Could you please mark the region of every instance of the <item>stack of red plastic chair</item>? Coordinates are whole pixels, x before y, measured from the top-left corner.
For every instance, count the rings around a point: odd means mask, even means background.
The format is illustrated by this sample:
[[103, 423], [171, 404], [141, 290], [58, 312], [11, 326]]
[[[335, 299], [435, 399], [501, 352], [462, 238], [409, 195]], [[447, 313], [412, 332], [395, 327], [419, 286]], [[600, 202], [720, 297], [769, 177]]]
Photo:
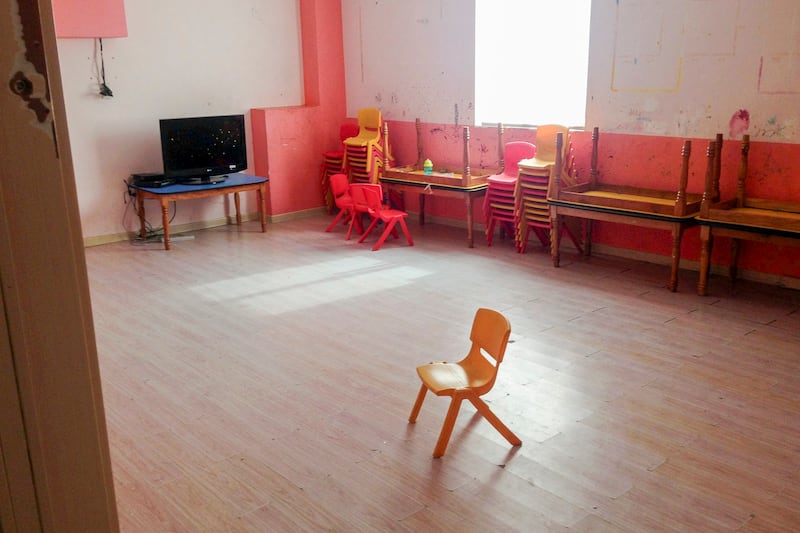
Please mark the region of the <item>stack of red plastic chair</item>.
[[382, 118], [380, 110], [373, 108], [364, 108], [359, 110], [358, 119], [359, 133], [354, 136], [344, 140], [345, 154], [345, 164], [351, 183], [377, 183], [384, 163], [384, 156], [382, 144]]
[[330, 179], [332, 175], [344, 172], [344, 160], [345, 156], [344, 141], [349, 138], [357, 135], [359, 131], [359, 125], [353, 122], [348, 122], [341, 125], [340, 130], [340, 143], [339, 148], [327, 151], [323, 153], [323, 161], [321, 169], [321, 185], [323, 197], [327, 207], [328, 213], [332, 213], [335, 206], [334, 196], [331, 190]]
[[504, 168], [502, 173], [491, 176], [487, 178], [488, 185], [484, 202], [484, 207], [487, 241], [487, 245], [491, 246], [496, 227], [498, 223], [508, 236], [516, 237], [516, 211], [517, 207], [515, 195], [518, 176], [518, 162], [523, 159], [535, 157], [536, 148], [533, 144], [522, 141], [515, 141], [504, 144]]

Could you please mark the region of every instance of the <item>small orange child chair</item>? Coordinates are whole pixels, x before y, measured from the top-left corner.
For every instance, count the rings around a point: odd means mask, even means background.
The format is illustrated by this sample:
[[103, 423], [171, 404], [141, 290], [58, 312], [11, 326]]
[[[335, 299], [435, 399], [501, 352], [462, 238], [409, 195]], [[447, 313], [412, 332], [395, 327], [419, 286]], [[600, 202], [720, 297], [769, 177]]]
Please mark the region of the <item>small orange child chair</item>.
[[413, 246], [414, 242], [410, 234], [405, 220], [408, 215], [406, 212], [390, 208], [383, 205], [382, 190], [379, 184], [374, 184], [370, 185], [365, 185], [363, 189], [368, 207], [368, 211], [372, 219], [371, 223], [361, 236], [358, 242], [363, 242], [380, 221], [384, 223], [384, 230], [372, 250], [377, 251], [383, 244], [390, 233], [396, 238], [398, 238], [397, 232], [395, 226], [399, 224], [407, 240], [409, 246]]
[[508, 442], [514, 446], [520, 446], [522, 442], [490, 409], [480, 397], [489, 392], [494, 385], [500, 364], [503, 360], [511, 329], [510, 324], [506, 317], [497, 311], [480, 307], [475, 314], [470, 335], [472, 345], [466, 357], [458, 363], [436, 362], [417, 367], [417, 372], [422, 382], [417, 398], [409, 417], [409, 423], [415, 423], [428, 389], [438, 396], [448, 396], [452, 399], [432, 456], [437, 457], [443, 456], [451, 436], [462, 401], [468, 399], [475, 407]]

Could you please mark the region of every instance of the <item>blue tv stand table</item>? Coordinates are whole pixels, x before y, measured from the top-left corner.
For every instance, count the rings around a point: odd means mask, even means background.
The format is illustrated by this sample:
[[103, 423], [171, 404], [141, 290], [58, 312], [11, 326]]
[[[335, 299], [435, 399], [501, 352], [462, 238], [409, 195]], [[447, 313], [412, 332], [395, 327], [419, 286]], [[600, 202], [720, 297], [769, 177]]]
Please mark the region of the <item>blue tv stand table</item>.
[[241, 225], [240, 203], [239, 192], [257, 191], [262, 231], [266, 233], [266, 189], [268, 178], [240, 173], [231, 173], [224, 182], [193, 185], [175, 184], [158, 188], [130, 185], [136, 192], [138, 214], [140, 221], [140, 234], [142, 238], [146, 237], [144, 210], [144, 199], [154, 199], [160, 202], [164, 235], [164, 246], [167, 251], [171, 248], [169, 226], [168, 206], [170, 201], [202, 198], [233, 193], [236, 213], [236, 224]]

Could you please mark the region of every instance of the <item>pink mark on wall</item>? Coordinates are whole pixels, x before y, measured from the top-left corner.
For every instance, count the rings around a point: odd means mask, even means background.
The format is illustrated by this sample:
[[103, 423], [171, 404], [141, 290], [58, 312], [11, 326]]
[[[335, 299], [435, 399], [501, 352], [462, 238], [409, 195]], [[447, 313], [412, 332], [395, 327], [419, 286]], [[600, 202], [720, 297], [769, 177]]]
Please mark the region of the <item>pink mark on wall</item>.
[[735, 139], [739, 138], [749, 129], [750, 115], [748, 111], [744, 109], [739, 109], [731, 118], [729, 124], [730, 131], [729, 132], [730, 139]]

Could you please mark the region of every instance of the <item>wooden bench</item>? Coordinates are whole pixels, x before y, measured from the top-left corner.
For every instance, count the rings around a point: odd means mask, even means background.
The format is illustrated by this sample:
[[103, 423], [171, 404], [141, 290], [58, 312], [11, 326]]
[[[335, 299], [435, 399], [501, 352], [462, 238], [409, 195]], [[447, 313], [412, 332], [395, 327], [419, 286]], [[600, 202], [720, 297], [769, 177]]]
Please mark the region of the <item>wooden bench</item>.
[[[747, 197], [745, 193], [745, 185], [748, 173], [748, 157], [750, 146], [749, 135], [745, 135], [742, 142], [740, 163], [735, 197], [724, 201], [719, 200], [719, 177], [707, 172], [704, 195], [700, 212], [697, 219], [701, 227], [700, 235], [701, 241], [700, 274], [697, 291], [700, 296], [706, 296], [714, 237], [731, 237], [731, 254], [729, 268], [729, 277], [732, 284], [736, 280], [740, 245], [740, 240], [747, 240], [794, 246], [800, 245], [800, 202], [779, 201]], [[709, 158], [715, 157], [709, 153]]]
[[[696, 224], [695, 218], [700, 210], [702, 195], [686, 193], [692, 141], [684, 140], [681, 152], [681, 162], [679, 182], [675, 190], [663, 190], [601, 183], [598, 178], [598, 128], [594, 128], [592, 135], [591, 169], [589, 182], [563, 187], [558, 180], [551, 180], [548, 196], [551, 220], [551, 253], [554, 266], [558, 267], [560, 262], [559, 241], [560, 217], [569, 216], [586, 219], [583, 253], [588, 257], [591, 253], [592, 221], [612, 222], [671, 231], [672, 238], [671, 269], [668, 287], [672, 292], [677, 289], [682, 236], [685, 229]], [[556, 175], [560, 172], [561, 161], [558, 156]]]

